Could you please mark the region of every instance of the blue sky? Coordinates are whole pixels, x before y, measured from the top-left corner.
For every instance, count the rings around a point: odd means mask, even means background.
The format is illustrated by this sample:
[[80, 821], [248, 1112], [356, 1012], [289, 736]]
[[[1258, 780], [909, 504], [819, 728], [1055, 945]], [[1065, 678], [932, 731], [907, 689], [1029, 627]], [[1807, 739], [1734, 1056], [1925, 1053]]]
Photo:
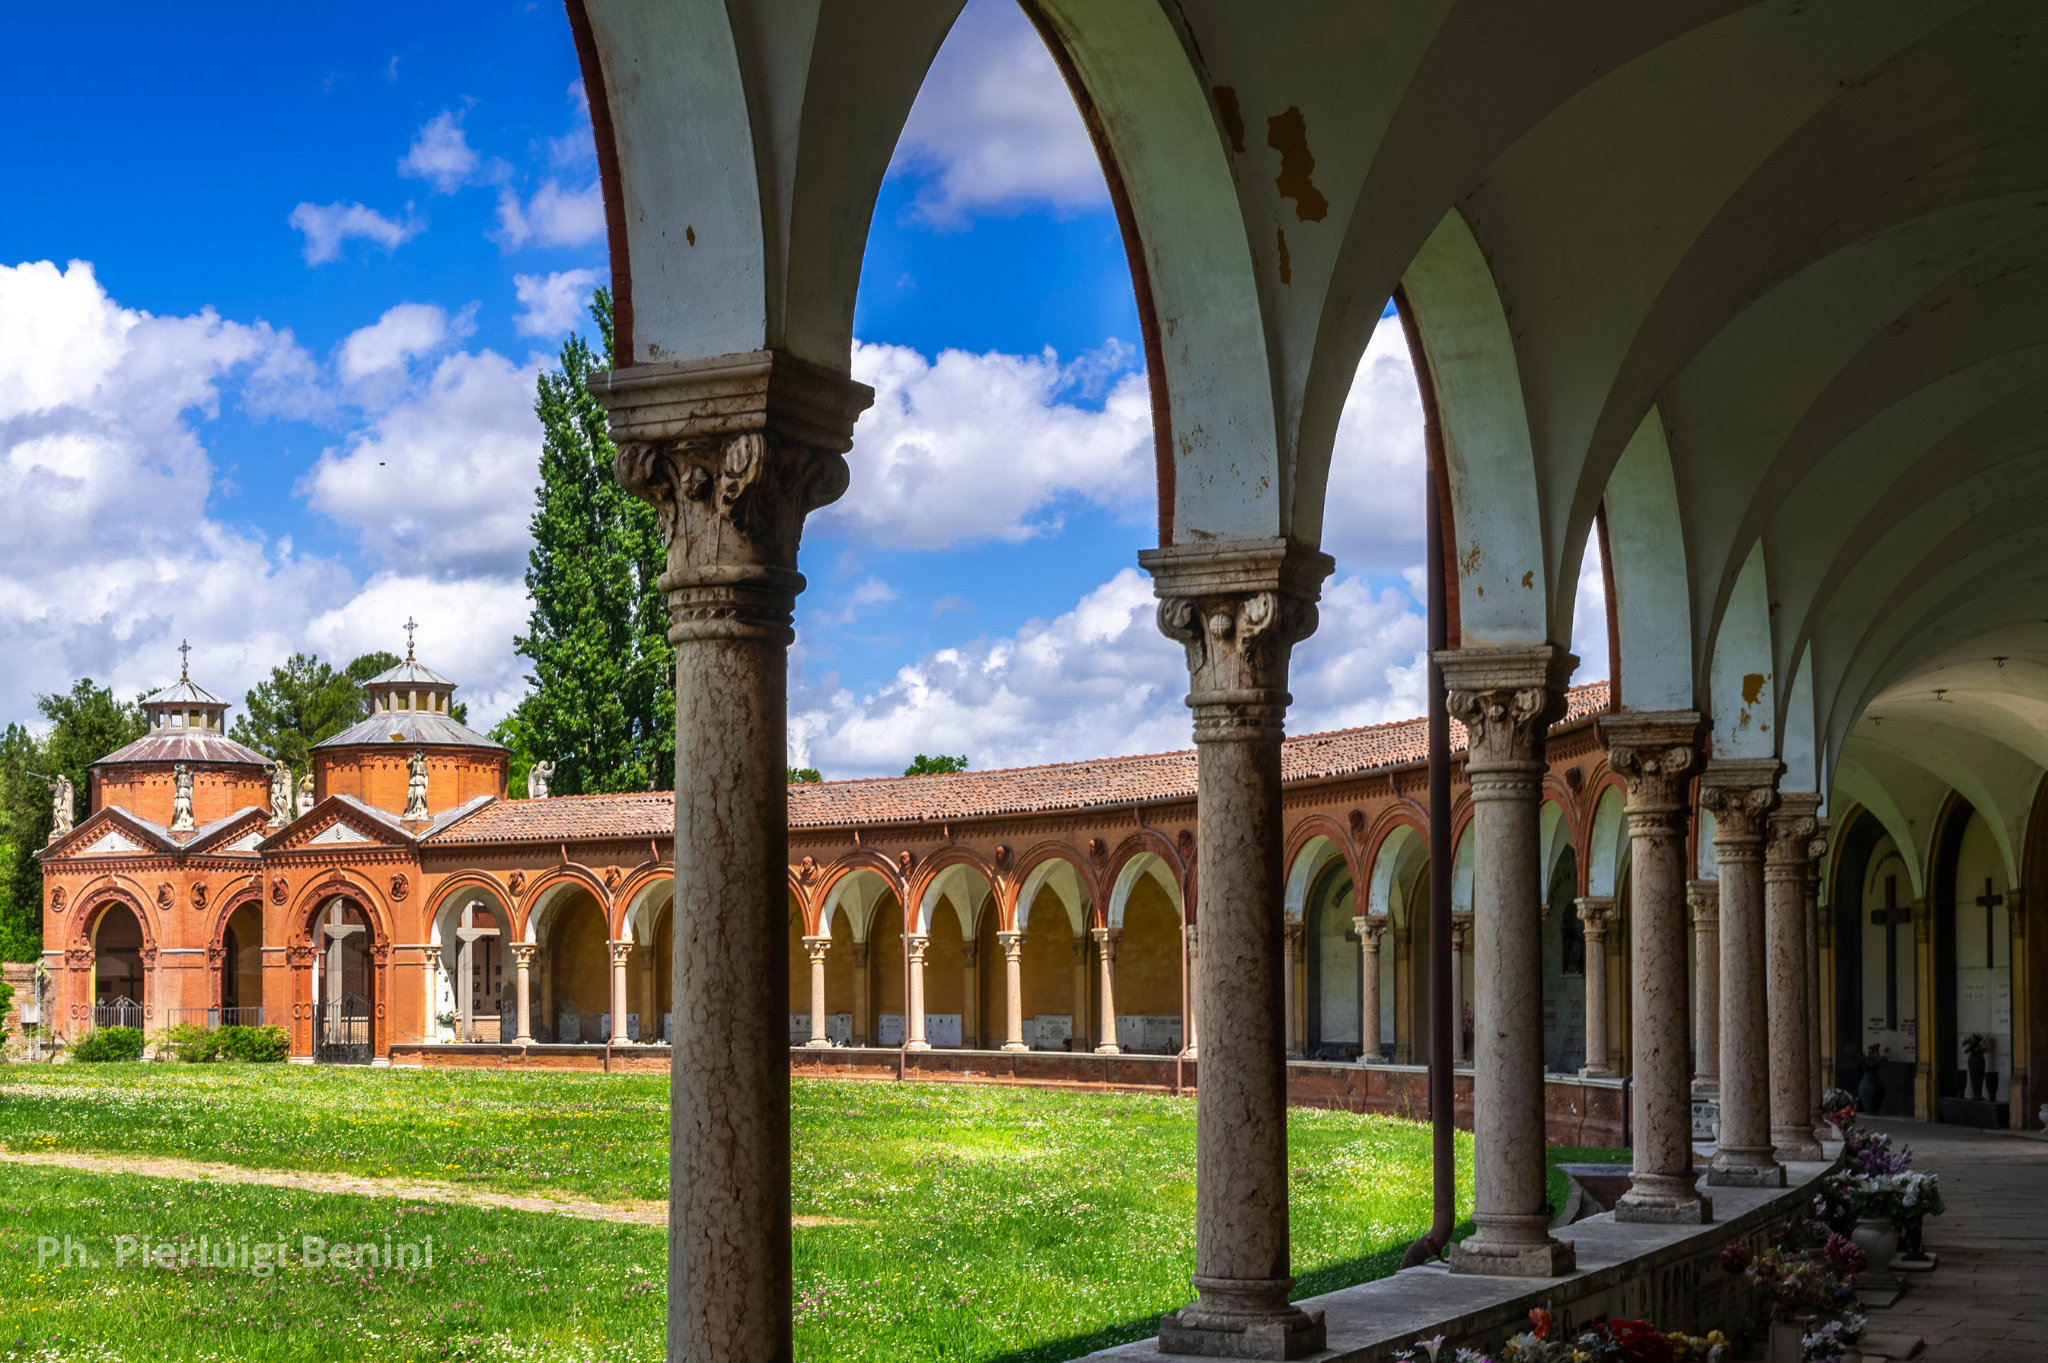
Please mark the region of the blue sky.
[[[193, 640], [194, 677], [233, 699], [295, 648], [338, 657], [399, 643], [405, 617], [420, 618], [422, 656], [462, 682], [481, 723], [511, 708], [524, 684], [512, 640], [525, 621], [522, 573], [538, 443], [532, 384], [607, 267], [587, 117], [561, 7], [538, 5], [107, 7], [97, 12], [89, 67], [71, 16], [45, 8], [14, 15], [0, 95], [14, 128], [0, 232], [0, 492], [16, 516], [2, 548], [0, 719], [31, 718], [34, 696], [86, 673], [131, 692], [166, 681], [180, 637]], [[1121, 243], [1081, 124], [1036, 36], [1007, 0], [973, 0], [926, 82], [876, 209], [857, 314], [855, 370], [880, 396], [856, 433], [853, 490], [810, 523], [791, 681], [792, 756], [841, 776], [898, 770], [913, 751], [966, 752], [982, 767], [1186, 745], [1180, 654], [1157, 635], [1135, 553], [1152, 542], [1155, 516], [1142, 355]], [[1296, 729], [1401, 718], [1419, 706], [1421, 623], [1408, 585], [1420, 552], [1420, 421], [1405, 353], [1390, 322], [1368, 352], [1340, 434], [1327, 547], [1340, 559], [1319, 635], [1296, 653]]]

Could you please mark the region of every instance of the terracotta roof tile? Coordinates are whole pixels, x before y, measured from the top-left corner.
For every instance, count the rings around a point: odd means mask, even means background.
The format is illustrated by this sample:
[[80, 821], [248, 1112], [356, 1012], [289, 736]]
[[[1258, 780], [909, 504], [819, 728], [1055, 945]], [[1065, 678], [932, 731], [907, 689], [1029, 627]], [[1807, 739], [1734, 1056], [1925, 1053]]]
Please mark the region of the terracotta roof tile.
[[223, 735], [203, 731], [179, 730], [175, 731], [155, 731], [89, 764], [93, 767], [143, 763], [152, 764], [184, 763], [211, 765], [241, 764], [269, 768], [270, 759]]
[[[1149, 801], [1193, 798], [1195, 791], [1195, 752], [1183, 751], [957, 774], [797, 784], [789, 786], [789, 826], [795, 829], [963, 820], [1017, 814], [1087, 809]], [[498, 801], [424, 840], [435, 845], [567, 841], [607, 838], [666, 838], [674, 833], [673, 797], [667, 791]], [[1283, 747], [1283, 778], [1290, 783], [1342, 777], [1426, 760], [1426, 723], [1416, 719], [1287, 739]], [[1572, 688], [1563, 725], [1579, 722], [1607, 709], [1608, 689], [1604, 682]], [[1452, 725], [1452, 750], [1461, 751], [1467, 742], [1461, 726]]]

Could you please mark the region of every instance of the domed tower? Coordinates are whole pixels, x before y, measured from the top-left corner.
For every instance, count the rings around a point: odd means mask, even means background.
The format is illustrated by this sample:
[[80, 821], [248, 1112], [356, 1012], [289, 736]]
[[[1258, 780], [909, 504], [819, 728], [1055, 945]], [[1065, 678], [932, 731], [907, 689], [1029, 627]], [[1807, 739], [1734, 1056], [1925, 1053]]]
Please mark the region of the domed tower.
[[269, 807], [270, 759], [225, 736], [227, 703], [190, 680], [188, 669], [182, 665], [178, 682], [146, 697], [141, 704], [149, 727], [145, 736], [98, 760], [90, 766], [91, 811], [114, 805], [164, 828], [173, 824], [177, 768], [184, 765], [192, 776], [192, 819], [199, 828], [249, 807]]
[[416, 661], [409, 641], [406, 661], [364, 684], [373, 704], [371, 717], [315, 745], [312, 751], [316, 801], [341, 793], [402, 818], [407, 809], [412, 759], [415, 753], [423, 755], [427, 774], [427, 809], [435, 817], [484, 794], [504, 798], [509, 778], [509, 750], [452, 718], [452, 694], [457, 685]]

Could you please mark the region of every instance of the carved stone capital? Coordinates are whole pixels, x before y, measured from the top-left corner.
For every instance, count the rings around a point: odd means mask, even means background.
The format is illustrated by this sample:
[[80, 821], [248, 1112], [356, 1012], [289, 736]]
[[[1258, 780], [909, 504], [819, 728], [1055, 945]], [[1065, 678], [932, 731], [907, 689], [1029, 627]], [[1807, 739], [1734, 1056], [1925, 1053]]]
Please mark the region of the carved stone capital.
[[1785, 767], [1774, 758], [1717, 758], [1710, 760], [1701, 777], [1700, 804], [1715, 813], [1715, 847], [1753, 847], [1765, 837], [1765, 820], [1778, 804], [1777, 782]]
[[1804, 881], [1808, 866], [1808, 847], [1819, 832], [1817, 813], [1822, 797], [1816, 792], [1780, 791], [1778, 809], [1767, 816], [1766, 866]]
[[910, 960], [920, 966], [925, 962], [930, 942], [930, 937], [923, 935], [912, 935], [906, 938]]
[[1575, 901], [1577, 914], [1584, 925], [1586, 938], [1589, 942], [1603, 939], [1608, 925], [1614, 916], [1615, 900], [1610, 896], [1588, 896]]
[[660, 517], [669, 558], [659, 583], [670, 599], [671, 643], [707, 638], [766, 638], [788, 642], [794, 598], [804, 584], [794, 567], [805, 515], [843, 495], [850, 477], [845, 460], [855, 419], [873, 400], [873, 390], [825, 368], [771, 350], [709, 359], [636, 366], [591, 375], [589, 388], [610, 412], [616, 476], [627, 490], [654, 505]]
[[531, 968], [537, 954], [538, 948], [537, 944], [529, 943], [516, 943], [511, 948], [516, 968]]
[[1022, 942], [1023, 936], [1022, 932], [1006, 931], [999, 931], [996, 935], [997, 940], [1003, 951], [1007, 961], [1021, 961]]
[[1696, 928], [1717, 927], [1719, 910], [1719, 880], [1692, 880], [1687, 883], [1687, 897]]
[[814, 963], [822, 963], [825, 959], [833, 940], [828, 936], [807, 935], [801, 939], [810, 959]]
[[1367, 952], [1375, 955], [1379, 952], [1380, 940], [1387, 927], [1387, 922], [1383, 916], [1365, 915], [1352, 918], [1353, 929], [1358, 933], [1362, 945]]
[[1601, 717], [1598, 725], [1608, 741], [1608, 767], [1625, 780], [1627, 791], [1627, 811], [1632, 832], [1682, 832], [1687, 806], [1687, 788], [1702, 767], [1699, 746], [1702, 716], [1696, 711], [1661, 712], [1626, 711]]
[[1816, 818], [1816, 830], [1814, 836], [1807, 842], [1806, 851], [1809, 878], [1817, 880], [1821, 861], [1824, 857], [1828, 848], [1831, 829], [1831, 819], [1824, 817]]
[[1488, 773], [1513, 774], [1531, 781], [1540, 780], [1548, 728], [1565, 714], [1567, 684], [1578, 660], [1565, 649], [1544, 645], [1448, 650], [1433, 655], [1444, 674], [1450, 717], [1463, 723], [1468, 735], [1467, 771], [1478, 799], [1485, 783], [1476, 778]]
[[1188, 704], [1194, 712], [1195, 742], [1280, 740], [1290, 697], [1285, 689], [1292, 646], [1315, 631], [1321, 583], [1335, 567], [1331, 557], [1279, 538], [1172, 546], [1140, 552], [1140, 564], [1154, 577], [1160, 631], [1185, 646], [1191, 682]]

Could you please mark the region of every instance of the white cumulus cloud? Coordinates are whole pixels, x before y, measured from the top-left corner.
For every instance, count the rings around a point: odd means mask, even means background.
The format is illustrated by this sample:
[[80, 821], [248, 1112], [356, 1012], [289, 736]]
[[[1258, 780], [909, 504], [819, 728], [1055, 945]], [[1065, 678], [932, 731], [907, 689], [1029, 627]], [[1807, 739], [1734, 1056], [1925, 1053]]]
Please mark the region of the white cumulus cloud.
[[515, 328], [521, 335], [552, 339], [576, 328], [586, 317], [585, 310], [601, 277], [596, 269], [573, 269], [544, 275], [520, 274], [514, 276], [515, 293], [522, 309], [514, 318]]
[[398, 162], [399, 173], [405, 177], [427, 180], [435, 193], [450, 194], [470, 183], [501, 178], [510, 169], [501, 162], [493, 161], [487, 165], [482, 156], [468, 144], [460, 112], [445, 110], [422, 125], [408, 151]]
[[400, 368], [412, 360], [432, 353], [474, 332], [475, 305], [452, 317], [439, 305], [403, 303], [388, 309], [375, 323], [352, 332], [341, 344], [337, 364], [342, 377], [353, 382]]
[[1044, 204], [1068, 212], [1109, 206], [1108, 193], [1091, 142], [1062, 77], [1038, 35], [1016, 5], [1003, 0], [970, 0], [940, 50], [906, 122], [892, 170], [930, 177], [916, 198], [915, 212], [932, 226], [958, 227], [977, 211], [1011, 212]]
[[346, 241], [353, 239], [368, 240], [391, 251], [425, 229], [425, 223], [411, 216], [409, 204], [407, 220], [397, 221], [359, 203], [318, 205], [302, 201], [290, 214], [288, 224], [305, 235], [303, 255], [307, 265], [312, 266], [339, 259]]
[[401, 572], [454, 579], [473, 576], [518, 577], [524, 570], [538, 469], [540, 427], [533, 410], [536, 378], [546, 361], [537, 355], [518, 363], [488, 350], [450, 354], [342, 446], [325, 450], [300, 485], [314, 508], [353, 530], [364, 548]]
[[[1153, 481], [1149, 395], [1142, 373], [1125, 373], [1110, 384], [1106, 373], [1130, 358], [1120, 347], [1063, 366], [1050, 349], [1037, 356], [943, 351], [934, 362], [906, 347], [856, 343], [853, 375], [876, 388], [876, 403], [859, 418], [849, 459], [853, 477], [843, 499], [812, 517], [812, 523], [839, 533], [869, 537], [895, 547], [933, 549], [991, 539], [1015, 542], [1047, 533], [1058, 526], [1053, 504], [1070, 497], [1117, 509], [1143, 506]], [[1099, 411], [1066, 401], [1075, 391], [1109, 384]]]
[[601, 185], [594, 181], [584, 188], [566, 188], [550, 177], [524, 205], [515, 191], [508, 186], [500, 190], [498, 240], [506, 249], [518, 249], [532, 243], [544, 246], [583, 246], [600, 240], [606, 231]]

